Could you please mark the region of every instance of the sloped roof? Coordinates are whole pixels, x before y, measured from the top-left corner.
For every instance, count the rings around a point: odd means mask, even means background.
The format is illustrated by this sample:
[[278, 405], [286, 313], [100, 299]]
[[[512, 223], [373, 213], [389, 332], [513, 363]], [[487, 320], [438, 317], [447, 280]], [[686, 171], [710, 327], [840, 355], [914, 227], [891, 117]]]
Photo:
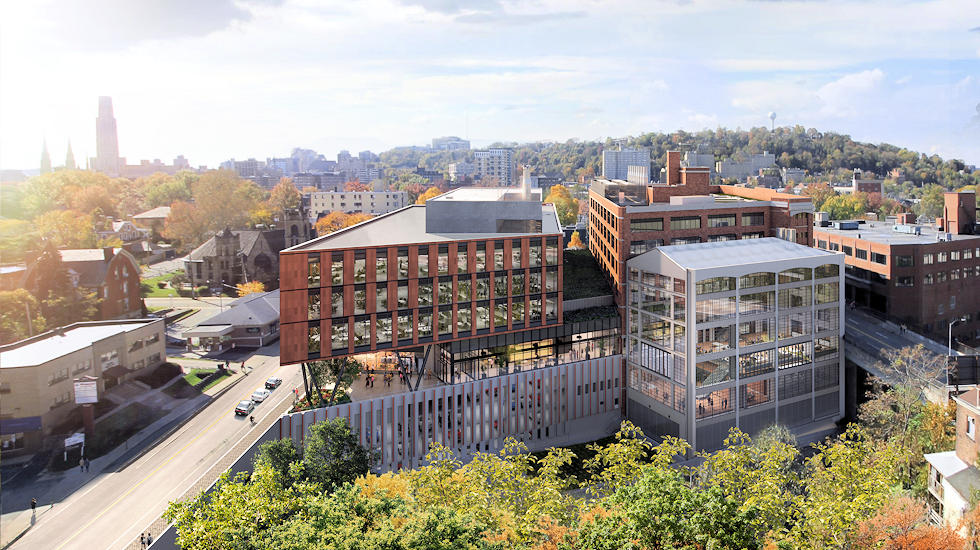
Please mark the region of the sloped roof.
[[279, 289], [272, 291], [247, 295], [231, 302], [228, 309], [198, 324], [200, 326], [230, 325], [235, 326], [251, 326], [267, 324], [278, 320], [280, 315], [279, 304]]
[[153, 219], [166, 218], [169, 214], [171, 210], [171, 206], [160, 206], [138, 214], [133, 216], [134, 219]]
[[[220, 234], [226, 237], [228, 233], [238, 236], [240, 249], [248, 257], [252, 257], [256, 251], [256, 246], [262, 238], [267, 242], [271, 250], [275, 252], [282, 250], [285, 246], [285, 239], [283, 230], [279, 229], [271, 230], [226, 230]], [[189, 254], [190, 259], [197, 260], [216, 255], [216, 236], [212, 236]]]
[[[58, 251], [66, 268], [78, 275], [78, 285], [86, 288], [99, 287], [104, 283], [110, 260], [106, 260], [103, 249], [67, 249]], [[118, 254], [120, 249], [113, 249], [113, 255]]]

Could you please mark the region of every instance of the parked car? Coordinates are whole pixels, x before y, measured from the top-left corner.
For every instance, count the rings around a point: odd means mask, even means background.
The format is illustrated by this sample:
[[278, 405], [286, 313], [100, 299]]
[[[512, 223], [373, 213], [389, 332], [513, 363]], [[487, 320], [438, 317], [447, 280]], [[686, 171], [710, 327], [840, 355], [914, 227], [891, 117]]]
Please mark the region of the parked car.
[[245, 416], [250, 414], [254, 409], [255, 405], [253, 401], [249, 400], [243, 400], [238, 403], [235, 409], [235, 414], [239, 416]]
[[260, 403], [266, 399], [271, 393], [268, 389], [256, 389], [251, 396], [251, 400], [256, 403]]
[[269, 377], [265, 382], [265, 388], [272, 390], [276, 389], [282, 382], [282, 379], [278, 377]]

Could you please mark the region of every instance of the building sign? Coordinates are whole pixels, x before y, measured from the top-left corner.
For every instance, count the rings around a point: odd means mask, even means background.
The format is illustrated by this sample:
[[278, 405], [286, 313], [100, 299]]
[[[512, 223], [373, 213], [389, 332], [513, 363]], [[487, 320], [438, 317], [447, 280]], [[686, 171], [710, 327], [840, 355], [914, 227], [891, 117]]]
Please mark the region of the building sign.
[[65, 443], [64, 446], [66, 450], [74, 446], [84, 445], [85, 441], [85, 435], [83, 432], [79, 432], [73, 434], [65, 439]]
[[0, 419], [0, 435], [6, 435], [38, 431], [42, 429], [42, 418], [39, 416], [14, 418], [4, 419]]
[[90, 377], [85, 377], [74, 380], [75, 404], [88, 404], [98, 402], [98, 379]]

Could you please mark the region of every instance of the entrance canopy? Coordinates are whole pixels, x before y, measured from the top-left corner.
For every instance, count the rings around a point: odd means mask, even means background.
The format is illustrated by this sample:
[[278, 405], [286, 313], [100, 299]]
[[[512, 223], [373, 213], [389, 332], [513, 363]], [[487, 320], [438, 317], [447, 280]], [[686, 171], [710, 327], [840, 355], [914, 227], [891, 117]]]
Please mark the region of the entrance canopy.
[[198, 326], [183, 332], [183, 337], [188, 338], [195, 337], [199, 338], [218, 337], [227, 335], [231, 333], [233, 329], [232, 325], [228, 324], [224, 324], [220, 325], [216, 325]]

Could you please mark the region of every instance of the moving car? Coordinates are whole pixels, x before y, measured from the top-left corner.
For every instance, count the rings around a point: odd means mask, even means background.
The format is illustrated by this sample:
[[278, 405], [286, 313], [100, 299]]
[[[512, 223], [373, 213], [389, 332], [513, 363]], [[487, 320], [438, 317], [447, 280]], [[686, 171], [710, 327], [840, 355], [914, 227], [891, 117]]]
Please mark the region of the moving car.
[[268, 378], [265, 382], [265, 388], [270, 390], [274, 390], [276, 388], [282, 383], [282, 379], [276, 376]]
[[243, 400], [238, 403], [235, 409], [236, 416], [245, 416], [249, 414], [253, 411], [255, 404], [250, 400]]
[[260, 403], [266, 399], [271, 393], [268, 389], [256, 389], [251, 396], [251, 400], [255, 403]]

